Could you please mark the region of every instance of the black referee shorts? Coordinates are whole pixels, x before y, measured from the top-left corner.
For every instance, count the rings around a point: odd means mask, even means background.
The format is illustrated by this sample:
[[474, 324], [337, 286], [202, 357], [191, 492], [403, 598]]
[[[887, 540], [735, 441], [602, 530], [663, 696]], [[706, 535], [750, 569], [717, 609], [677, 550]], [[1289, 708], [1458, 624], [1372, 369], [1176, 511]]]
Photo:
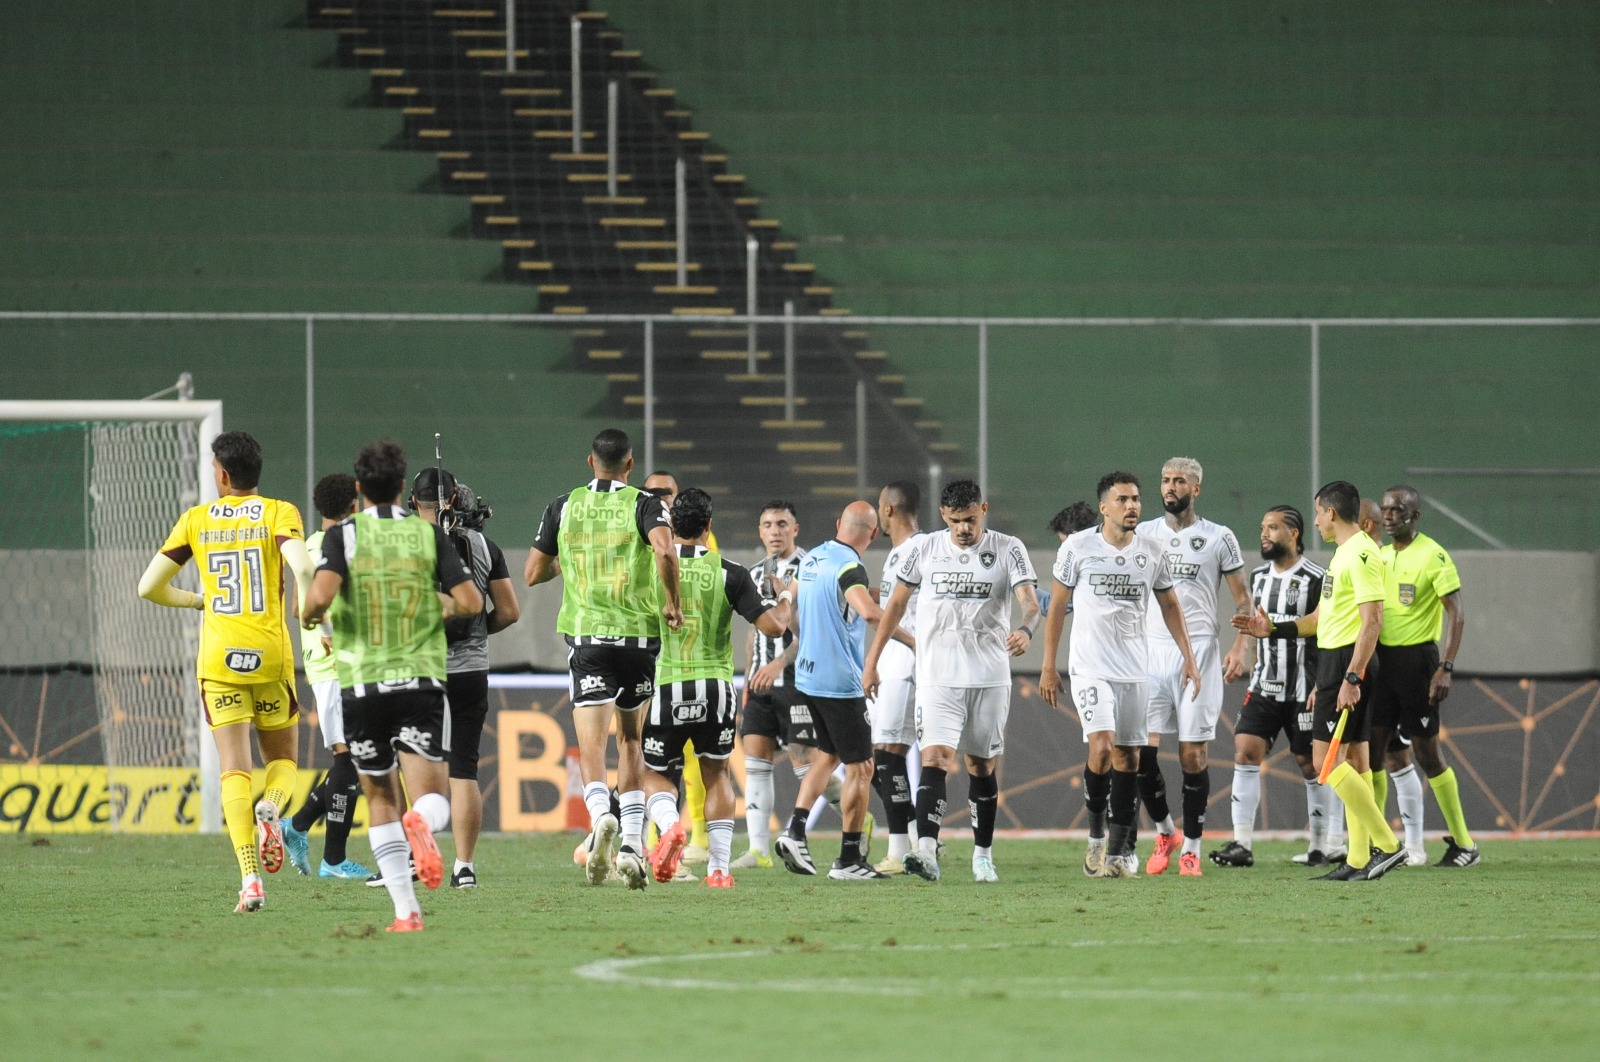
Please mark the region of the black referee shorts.
[[1440, 653], [1436, 643], [1428, 642], [1406, 646], [1378, 646], [1375, 655], [1381, 666], [1374, 690], [1372, 714], [1374, 725], [1394, 731], [1402, 731], [1409, 738], [1437, 735], [1440, 728], [1439, 705], [1429, 703], [1429, 692], [1433, 676], [1438, 668]]
[[[1326, 742], [1332, 741], [1340, 713], [1337, 706], [1339, 689], [1350, 669], [1354, 648], [1353, 644], [1331, 649], [1318, 649], [1317, 699], [1313, 719], [1313, 739]], [[1371, 703], [1381, 670], [1377, 655], [1373, 654], [1367, 666], [1365, 678], [1360, 688], [1360, 700], [1352, 707], [1341, 740], [1345, 746], [1369, 741], [1371, 728]]]

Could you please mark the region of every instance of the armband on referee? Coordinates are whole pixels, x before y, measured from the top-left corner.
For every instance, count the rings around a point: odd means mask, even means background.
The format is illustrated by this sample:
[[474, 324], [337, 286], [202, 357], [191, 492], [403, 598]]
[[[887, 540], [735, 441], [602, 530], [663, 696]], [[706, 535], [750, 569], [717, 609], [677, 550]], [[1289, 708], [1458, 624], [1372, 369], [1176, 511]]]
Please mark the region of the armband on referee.
[[1296, 620], [1274, 622], [1269, 638], [1278, 639], [1296, 639], [1301, 637]]

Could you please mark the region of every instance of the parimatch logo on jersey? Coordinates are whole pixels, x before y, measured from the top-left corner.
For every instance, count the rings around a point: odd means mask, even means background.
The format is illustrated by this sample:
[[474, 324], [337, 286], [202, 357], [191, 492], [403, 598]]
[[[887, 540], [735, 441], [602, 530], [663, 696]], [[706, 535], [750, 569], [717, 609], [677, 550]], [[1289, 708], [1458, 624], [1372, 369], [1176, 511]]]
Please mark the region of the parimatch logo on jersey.
[[983, 579], [973, 572], [967, 571], [957, 572], [933, 572], [931, 581], [935, 595], [965, 598], [984, 599], [990, 596], [994, 585], [993, 580]]
[[1167, 554], [1169, 572], [1172, 578], [1192, 581], [1199, 578], [1201, 571], [1201, 565], [1183, 562], [1183, 554]]
[[1089, 577], [1090, 584], [1094, 589], [1096, 595], [1134, 601], [1143, 600], [1143, 585], [1128, 574], [1118, 573], [1097, 573]]

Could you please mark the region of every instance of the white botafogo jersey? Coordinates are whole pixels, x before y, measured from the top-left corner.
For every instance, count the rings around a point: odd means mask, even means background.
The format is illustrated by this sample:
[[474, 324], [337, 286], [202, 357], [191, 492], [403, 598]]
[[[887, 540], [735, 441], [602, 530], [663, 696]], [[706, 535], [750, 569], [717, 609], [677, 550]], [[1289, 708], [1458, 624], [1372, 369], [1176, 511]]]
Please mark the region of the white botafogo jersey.
[[[1234, 533], [1223, 525], [1201, 518], [1182, 530], [1173, 530], [1162, 517], [1139, 524], [1137, 533], [1150, 539], [1162, 549], [1185, 620], [1191, 644], [1202, 639], [1216, 640], [1218, 633], [1218, 594], [1224, 575], [1244, 569], [1243, 555]], [[1173, 643], [1159, 608], [1152, 602], [1147, 614], [1148, 633], [1151, 638]]]
[[1011, 602], [1016, 586], [1037, 581], [1026, 547], [1015, 537], [987, 529], [974, 545], [964, 549], [955, 545], [948, 531], [924, 534], [905, 555], [895, 573], [897, 579], [919, 589], [916, 624], [917, 685], [964, 688], [1010, 686], [1010, 657], [1004, 644], [1011, 630]]
[[[897, 582], [896, 574], [900, 569], [909, 553], [925, 538], [930, 536], [928, 532], [917, 532], [909, 537], [898, 546], [893, 546], [884, 564], [880, 581], [879, 594], [879, 607], [886, 607], [893, 589]], [[905, 631], [915, 637], [916, 633], [916, 615], [920, 594], [919, 588], [913, 587], [905, 615], [900, 624]], [[897, 646], [901, 643], [892, 642], [889, 644]]]
[[1167, 557], [1156, 541], [1136, 533], [1120, 551], [1106, 540], [1098, 526], [1071, 535], [1061, 544], [1052, 571], [1056, 581], [1073, 590], [1073, 615], [1068, 661], [1070, 675], [1120, 682], [1143, 682], [1146, 678], [1147, 655], [1146, 614], [1153, 606], [1153, 591], [1172, 589], [1173, 581], [1167, 569]]

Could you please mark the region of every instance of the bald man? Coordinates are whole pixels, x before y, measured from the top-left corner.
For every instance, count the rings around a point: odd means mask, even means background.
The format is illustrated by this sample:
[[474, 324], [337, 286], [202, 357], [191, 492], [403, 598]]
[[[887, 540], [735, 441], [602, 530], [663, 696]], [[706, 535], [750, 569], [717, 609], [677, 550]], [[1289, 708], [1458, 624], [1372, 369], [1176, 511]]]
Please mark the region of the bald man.
[[[840, 800], [844, 823], [840, 854], [827, 877], [847, 881], [888, 880], [868, 863], [860, 845], [873, 771], [872, 733], [862, 680], [867, 623], [877, 624], [883, 613], [871, 590], [862, 555], [878, 533], [878, 517], [872, 505], [859, 500], [848, 505], [836, 524], [836, 537], [810, 551], [800, 566], [794, 591], [782, 590], [779, 599], [795, 593], [799, 644], [795, 670], [797, 688], [810, 711], [818, 754], [803, 782], [790, 823], [774, 846], [789, 871], [807, 876], [818, 873], [805, 839], [809, 813], [836, 767], [843, 762], [846, 773]], [[897, 628], [893, 637], [914, 648], [911, 638]]]

